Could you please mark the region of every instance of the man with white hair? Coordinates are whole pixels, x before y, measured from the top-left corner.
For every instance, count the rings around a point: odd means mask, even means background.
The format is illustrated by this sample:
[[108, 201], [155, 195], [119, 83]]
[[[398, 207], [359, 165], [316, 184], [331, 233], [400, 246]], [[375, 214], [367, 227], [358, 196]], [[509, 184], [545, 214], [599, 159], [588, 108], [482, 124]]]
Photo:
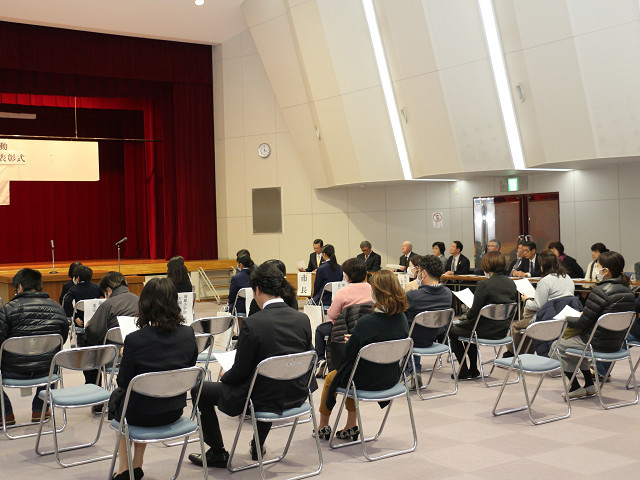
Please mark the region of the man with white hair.
[[417, 254], [412, 251], [412, 243], [409, 241], [404, 241], [401, 246], [401, 251], [403, 255], [399, 258], [399, 264], [401, 268], [397, 270], [406, 272], [409, 264], [410, 259]]

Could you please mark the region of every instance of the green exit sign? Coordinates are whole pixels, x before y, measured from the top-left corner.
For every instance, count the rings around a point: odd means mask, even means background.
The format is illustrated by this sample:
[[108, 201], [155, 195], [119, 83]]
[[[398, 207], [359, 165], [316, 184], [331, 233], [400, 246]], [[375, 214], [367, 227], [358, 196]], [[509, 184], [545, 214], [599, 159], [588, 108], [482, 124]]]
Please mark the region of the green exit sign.
[[507, 179], [507, 187], [509, 192], [513, 192], [518, 191], [519, 187], [518, 178], [511, 178]]

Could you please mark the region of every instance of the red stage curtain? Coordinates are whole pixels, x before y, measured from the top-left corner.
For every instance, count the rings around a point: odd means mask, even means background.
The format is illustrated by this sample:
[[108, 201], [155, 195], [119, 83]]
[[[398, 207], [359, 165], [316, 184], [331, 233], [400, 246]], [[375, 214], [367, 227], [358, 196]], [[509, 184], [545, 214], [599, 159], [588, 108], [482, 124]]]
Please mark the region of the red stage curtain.
[[[47, 261], [50, 257], [48, 239], [56, 238], [56, 257], [61, 260], [115, 258], [114, 242], [126, 235], [129, 239], [122, 251], [125, 258], [167, 258], [179, 254], [188, 259], [217, 258], [213, 126], [212, 58], [210, 46], [130, 38], [0, 22], [0, 84], [2, 108], [9, 105], [72, 111], [75, 101], [78, 109], [78, 136], [157, 138], [155, 143], [100, 142], [100, 182], [11, 182], [11, 207], [0, 207], [0, 220], [6, 226], [15, 223], [16, 236], [5, 235], [7, 249], [0, 248], [0, 263]], [[73, 124], [62, 122], [31, 134], [74, 136]], [[78, 220], [84, 215], [100, 218], [99, 222], [79, 225]], [[0, 127], [0, 133], [11, 133]]]

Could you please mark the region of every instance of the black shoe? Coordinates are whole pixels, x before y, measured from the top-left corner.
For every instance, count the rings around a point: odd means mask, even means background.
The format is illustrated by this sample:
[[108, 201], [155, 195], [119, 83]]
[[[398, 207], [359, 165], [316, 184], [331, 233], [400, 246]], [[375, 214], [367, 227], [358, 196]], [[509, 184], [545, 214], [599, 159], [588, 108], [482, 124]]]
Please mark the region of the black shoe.
[[[207, 467], [226, 468], [228, 461], [229, 457], [229, 453], [225, 450], [221, 452], [217, 453], [213, 453], [211, 449], [206, 452]], [[189, 460], [194, 464], [198, 466], [203, 466], [202, 455], [199, 453], [193, 453], [188, 456]]]
[[336, 432], [336, 437], [340, 439], [346, 440], [357, 441], [359, 436], [359, 428], [356, 424], [356, 426], [350, 428], [346, 430], [341, 430]]
[[93, 414], [96, 415], [101, 415], [103, 410], [104, 404], [101, 404], [97, 405], [93, 405], [91, 409]]
[[[251, 457], [253, 461], [258, 461], [258, 456], [254, 441], [252, 440], [250, 444], [251, 456]], [[263, 460], [266, 453], [266, 448], [263, 443], [263, 445], [261, 445], [261, 454], [263, 458]]]
[[514, 353], [509, 351], [505, 351], [502, 356], [502, 358], [510, 358], [514, 357]]
[[[125, 471], [118, 474], [114, 474], [112, 478], [114, 480], [129, 480], [130, 478], [129, 472], [130, 471], [126, 470]], [[133, 470], [135, 480], [140, 480], [144, 477], [144, 473], [142, 469], [143, 468], [138, 467]]]
[[[475, 370], [471, 371], [464, 369], [466, 370], [464, 370], [458, 374], [458, 380], [465, 380], [474, 379], [480, 376], [479, 370]], [[451, 377], [453, 378], [453, 374]]]

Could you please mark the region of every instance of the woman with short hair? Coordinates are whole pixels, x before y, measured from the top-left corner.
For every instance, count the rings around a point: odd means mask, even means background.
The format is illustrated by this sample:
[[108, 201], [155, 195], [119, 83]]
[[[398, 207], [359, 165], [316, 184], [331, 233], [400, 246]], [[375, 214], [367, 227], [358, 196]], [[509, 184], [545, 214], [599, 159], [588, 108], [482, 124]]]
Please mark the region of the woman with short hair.
[[[338, 370], [333, 370], [326, 377], [319, 408], [320, 418], [317, 431], [312, 434], [328, 440], [331, 434], [329, 423], [331, 411], [336, 403], [336, 388], [346, 386], [360, 349], [371, 343], [407, 338], [409, 330], [405, 312], [407, 308], [406, 295], [394, 274], [386, 270], [382, 270], [371, 276], [372, 297], [374, 302], [373, 312], [360, 318], [350, 336], [346, 336], [345, 360]], [[359, 364], [357, 374], [354, 378], [356, 388], [366, 390], [382, 390], [387, 389], [398, 383], [401, 373], [399, 364], [380, 365], [363, 360]], [[338, 438], [357, 440], [359, 435], [354, 402], [349, 398], [346, 403], [347, 421], [343, 429], [334, 433]]]
[[[465, 347], [458, 337], [469, 337], [472, 331], [479, 313], [484, 306], [491, 304], [507, 304], [517, 302], [518, 294], [515, 283], [509, 278], [505, 276], [506, 260], [502, 253], [495, 251], [485, 253], [482, 259], [481, 266], [484, 272], [489, 275], [489, 279], [478, 282], [474, 296], [473, 303], [467, 314], [467, 318], [452, 326], [449, 333], [451, 347], [460, 365], [459, 379], [475, 378], [479, 376], [477, 365], [477, 346], [473, 344], [469, 345], [468, 356], [469, 367], [465, 362], [464, 353]], [[494, 339], [503, 338], [509, 329], [511, 318], [500, 322], [481, 318], [476, 328], [476, 332], [479, 337]]]

